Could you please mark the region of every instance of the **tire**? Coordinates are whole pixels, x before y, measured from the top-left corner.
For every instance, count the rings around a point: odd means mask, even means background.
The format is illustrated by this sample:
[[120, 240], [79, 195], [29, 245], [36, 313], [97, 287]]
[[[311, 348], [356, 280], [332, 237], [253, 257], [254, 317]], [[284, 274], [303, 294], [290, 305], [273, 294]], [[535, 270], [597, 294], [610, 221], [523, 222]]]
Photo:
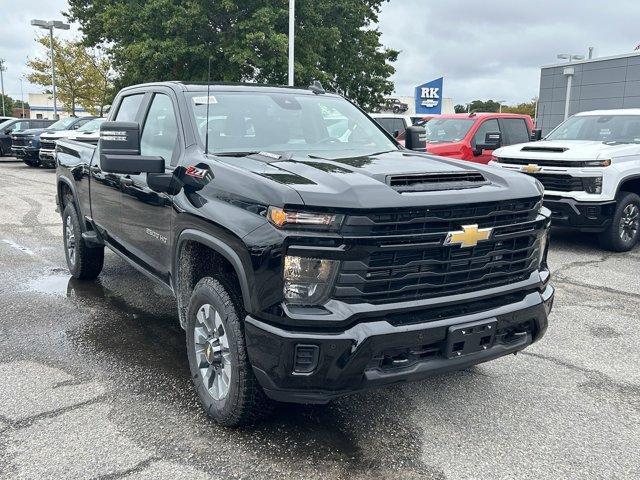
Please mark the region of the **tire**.
[[616, 252], [623, 252], [630, 251], [638, 242], [640, 238], [640, 197], [636, 194], [628, 192], [622, 192], [620, 197], [616, 204], [616, 210], [611, 225], [599, 237], [600, 245], [605, 249]]
[[398, 114], [400, 112], [400, 108], [398, 106], [394, 106], [392, 111], [393, 111], [394, 114]]
[[6, 156], [5, 155], [5, 153], [3, 148], [1, 144], [0, 147], [0, 157]]
[[36, 160], [24, 158], [23, 161], [27, 166], [32, 167], [38, 167], [40, 164], [39, 160]]
[[248, 359], [245, 341], [243, 324], [245, 315], [238, 293], [217, 278], [205, 277], [198, 282], [194, 289], [189, 304], [186, 330], [187, 342], [187, 353], [191, 374], [200, 402], [210, 417], [223, 426], [232, 427], [249, 424], [270, 413], [272, 404], [258, 383]]
[[79, 218], [73, 203], [69, 202], [65, 208], [63, 214], [63, 239], [67, 264], [69, 270], [72, 276], [77, 279], [89, 280], [94, 279], [99, 275], [103, 267], [104, 259], [104, 246], [88, 246], [86, 241], [82, 237], [82, 232]]

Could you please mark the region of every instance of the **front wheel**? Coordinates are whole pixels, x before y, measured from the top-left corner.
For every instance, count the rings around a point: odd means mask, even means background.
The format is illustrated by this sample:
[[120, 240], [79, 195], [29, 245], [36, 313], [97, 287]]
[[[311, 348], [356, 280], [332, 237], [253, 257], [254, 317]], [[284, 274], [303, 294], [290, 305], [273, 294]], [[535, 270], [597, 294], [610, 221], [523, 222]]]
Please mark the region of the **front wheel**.
[[633, 193], [627, 192], [622, 194], [616, 205], [616, 210], [611, 224], [606, 231], [601, 234], [599, 238], [602, 247], [608, 250], [619, 252], [625, 252], [631, 250], [638, 242], [640, 238], [640, 196]]
[[187, 353], [192, 377], [201, 403], [209, 416], [222, 425], [231, 427], [252, 423], [270, 410], [270, 403], [256, 379], [248, 359], [243, 329], [244, 313], [239, 298], [232, 289], [227, 287], [218, 278], [206, 277], [197, 282], [189, 303], [186, 333], [187, 339]]
[[104, 259], [104, 246], [88, 246], [86, 241], [82, 237], [82, 232], [78, 215], [76, 210], [73, 204], [69, 202], [64, 210], [63, 217], [63, 237], [66, 259], [69, 270], [73, 277], [79, 279], [95, 279], [100, 273], [103, 267]]

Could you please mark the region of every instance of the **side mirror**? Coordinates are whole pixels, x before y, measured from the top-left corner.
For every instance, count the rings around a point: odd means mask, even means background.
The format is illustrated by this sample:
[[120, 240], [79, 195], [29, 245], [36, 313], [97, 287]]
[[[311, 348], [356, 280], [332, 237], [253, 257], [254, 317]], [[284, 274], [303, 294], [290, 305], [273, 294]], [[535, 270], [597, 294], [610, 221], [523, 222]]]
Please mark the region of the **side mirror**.
[[484, 149], [491, 150], [498, 149], [501, 145], [502, 141], [501, 132], [487, 132], [485, 136], [485, 140]]
[[405, 131], [405, 147], [411, 150], [426, 151], [426, 132], [425, 128], [417, 126], [409, 126]]
[[100, 138], [99, 142], [100, 160], [102, 170], [107, 173], [128, 174], [151, 173], [165, 173], [165, 160], [161, 157], [140, 155], [140, 128], [136, 122], [104, 122], [100, 128]]
[[531, 133], [530, 140], [533, 141], [538, 141], [542, 139], [542, 130], [540, 129], [534, 129]]
[[106, 121], [101, 124], [100, 129], [100, 134], [99, 147], [101, 154], [130, 155], [140, 155], [140, 125], [136, 122], [128, 122]]
[[400, 132], [399, 130], [395, 130], [392, 132], [392, 136], [395, 138], [397, 138], [399, 136]]

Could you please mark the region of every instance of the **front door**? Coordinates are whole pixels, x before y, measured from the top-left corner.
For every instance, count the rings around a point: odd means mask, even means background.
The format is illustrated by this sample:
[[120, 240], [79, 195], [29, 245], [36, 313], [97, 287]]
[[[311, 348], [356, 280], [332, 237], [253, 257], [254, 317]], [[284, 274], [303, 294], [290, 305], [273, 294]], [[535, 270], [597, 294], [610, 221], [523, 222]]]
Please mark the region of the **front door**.
[[[91, 215], [94, 223], [102, 235], [107, 238], [115, 247], [119, 245], [121, 233], [121, 194], [120, 175], [103, 171], [100, 164], [100, 153], [99, 148], [95, 151], [90, 168], [91, 178], [90, 182], [91, 210]], [[122, 97], [117, 112], [113, 120], [120, 121], [135, 121], [142, 103], [145, 94], [136, 94]]]
[[[482, 121], [474, 134], [472, 143], [473, 149], [477, 145], [483, 145], [485, 142], [485, 138], [487, 133], [501, 132], [497, 119], [489, 119]], [[479, 153], [479, 155], [474, 155], [471, 161], [484, 164], [488, 164], [492, 157], [493, 150], [482, 149]]]
[[[122, 239], [124, 248], [137, 260], [163, 280], [168, 282], [171, 258], [170, 249], [171, 210], [172, 200], [167, 194], [155, 192], [148, 187], [146, 172], [138, 175], [125, 175], [121, 176], [122, 194]], [[156, 92], [151, 99], [141, 130], [140, 147], [141, 155], [164, 157], [167, 172], [171, 172], [180, 154], [180, 140], [175, 106], [171, 96], [165, 93]]]

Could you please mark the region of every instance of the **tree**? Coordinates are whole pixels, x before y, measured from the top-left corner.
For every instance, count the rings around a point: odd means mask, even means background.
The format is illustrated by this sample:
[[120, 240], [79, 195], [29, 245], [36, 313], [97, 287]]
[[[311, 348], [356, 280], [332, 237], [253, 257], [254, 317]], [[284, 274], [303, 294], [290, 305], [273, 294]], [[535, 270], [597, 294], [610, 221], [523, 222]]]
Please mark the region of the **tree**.
[[[57, 97], [73, 116], [78, 105], [93, 113], [102, 112], [110, 86], [110, 80], [108, 72], [111, 67], [107, 59], [94, 56], [88, 52], [83, 44], [79, 42], [54, 39], [54, 52], [56, 72], [56, 87]], [[47, 50], [42, 56], [27, 60], [27, 64], [33, 71], [27, 75], [27, 79], [32, 83], [51, 88], [51, 63], [49, 53], [50, 40], [47, 35], [36, 40]], [[45, 93], [51, 93], [52, 89], [48, 88]]]
[[[4, 95], [0, 92], [0, 115], [5, 116], [12, 116], [13, 112], [14, 104], [14, 100], [10, 97], [8, 95]], [[2, 107], [4, 104], [4, 112], [2, 111]]]
[[526, 102], [520, 103], [514, 106], [503, 106], [502, 111], [508, 113], [512, 113], [525, 114], [531, 116], [533, 119], [535, 116], [535, 111], [537, 102], [537, 98], [533, 98], [530, 102]]
[[467, 111], [467, 106], [465, 105], [458, 104], [454, 106], [454, 112], [457, 113], [466, 113]]
[[[287, 78], [288, 33], [288, 0], [226, 0], [214, 2], [207, 0], [70, 0], [68, 18], [81, 24], [85, 46], [105, 45], [119, 75], [116, 81], [118, 87], [142, 82], [167, 80], [206, 81], [208, 58], [212, 58], [212, 81], [242, 81], [284, 84]], [[295, 84], [305, 86], [317, 78], [327, 88], [344, 94], [365, 108], [376, 108], [394, 89], [389, 77], [396, 71], [391, 64], [400, 52], [384, 48], [380, 42], [380, 33], [375, 27], [381, 6], [386, 0], [298, 0], [296, 6], [296, 39]]]

